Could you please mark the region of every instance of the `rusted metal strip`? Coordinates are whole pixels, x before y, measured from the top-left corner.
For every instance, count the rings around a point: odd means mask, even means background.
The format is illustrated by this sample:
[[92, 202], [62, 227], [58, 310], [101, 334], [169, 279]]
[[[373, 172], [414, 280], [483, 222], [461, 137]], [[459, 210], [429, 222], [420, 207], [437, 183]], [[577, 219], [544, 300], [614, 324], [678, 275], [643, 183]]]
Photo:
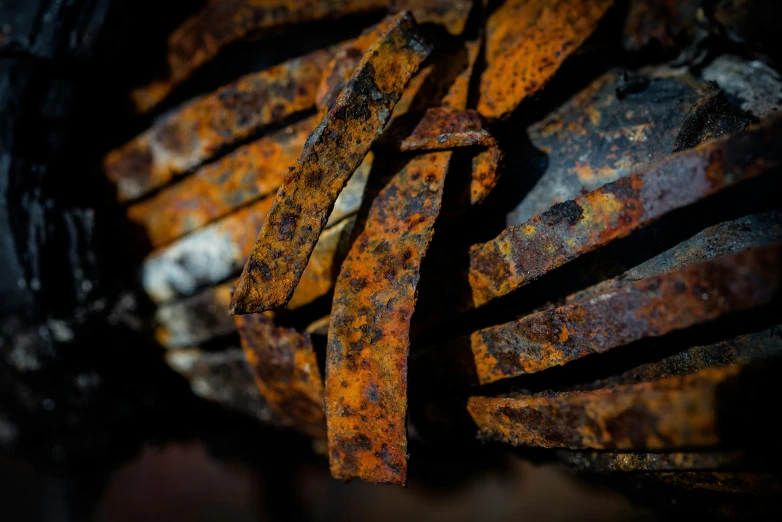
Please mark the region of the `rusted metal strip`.
[[265, 423], [279, 424], [279, 420], [258, 390], [251, 371], [248, 366], [241, 348], [231, 346], [219, 352], [207, 352], [196, 349], [180, 349], [167, 351], [164, 358], [169, 366], [188, 380], [195, 395], [207, 400], [215, 402], [229, 409], [243, 413]]
[[409, 13], [405, 12], [395, 16], [390, 28], [382, 33], [376, 42], [371, 45], [348, 83], [327, 115], [309, 139], [302, 154], [279, 190], [275, 203], [260, 233], [255, 247], [246, 264], [232, 300], [231, 313], [256, 313], [282, 306], [290, 299], [336, 198], [353, 172], [361, 162], [372, 144], [382, 132], [394, 106], [407, 82], [430, 51], [418, 32], [417, 25]]
[[545, 0], [534, 0], [530, 2], [510, 0], [506, 5], [493, 13], [487, 24], [487, 66], [481, 77], [478, 110], [486, 118], [501, 118], [510, 114], [521, 101], [541, 89], [559, 68], [563, 61], [584, 42], [593, 31], [608, 8], [613, 4], [613, 0], [560, 0], [556, 2]]
[[639, 450], [653, 451], [715, 446], [719, 443], [717, 387], [739, 374], [740, 366], [702, 370], [696, 374], [669, 377], [658, 381], [585, 392], [550, 393], [516, 398], [471, 397], [468, 402], [468, 411], [480, 429], [480, 436], [513, 444], [549, 448]]
[[[231, 281], [207, 288], [190, 297], [164, 304], [158, 308], [155, 318], [158, 324], [155, 333], [156, 339], [165, 347], [195, 346], [212, 339], [235, 331], [235, 327], [230, 315], [226, 312], [232, 291], [236, 284], [235, 279]], [[351, 217], [325, 230], [317, 243], [299, 284], [286, 309], [291, 310], [304, 306], [327, 294], [334, 286], [338, 267], [346, 252], [355, 218]]]
[[519, 320], [475, 332], [469, 337], [479, 382], [483, 384], [564, 364], [592, 353], [599, 353], [647, 337], [654, 337], [707, 321], [728, 313], [756, 307], [768, 303], [778, 292], [782, 278], [779, 267], [782, 262], [782, 246], [778, 245], [756, 248], [704, 262], [685, 266], [675, 271], [641, 280], [591, 298], [529, 315]]
[[473, 0], [389, 0], [389, 9], [393, 12], [411, 10], [416, 20], [421, 24], [426, 24], [430, 23], [442, 26], [452, 35], [458, 36], [462, 34], [473, 6]]
[[278, 327], [270, 316], [263, 314], [251, 314], [243, 316], [234, 316], [241, 340], [241, 344], [250, 367], [254, 374], [259, 390], [271, 408], [285, 425], [289, 426], [306, 435], [316, 438], [326, 439], [326, 427], [324, 411], [324, 389], [315, 354], [309, 334], [301, 334], [294, 329]]
[[575, 199], [554, 205], [551, 209], [523, 224], [508, 228], [492, 241], [471, 247], [469, 280], [474, 306], [478, 307], [495, 298], [506, 294], [581, 255], [620, 238], [674, 210], [684, 207], [733, 185], [761, 175], [782, 164], [782, 118], [775, 118], [743, 132], [718, 139], [676, 154], [645, 170], [616, 181]]
[[289, 166], [298, 158], [309, 135], [318, 123], [316, 117], [311, 117], [240, 148], [216, 162], [203, 166], [192, 175], [150, 198], [130, 206], [127, 211], [128, 219], [143, 229], [150, 244], [154, 247], [158, 247], [199, 228], [258, 198], [271, 194], [278, 188], [287, 174]]
[[439, 212], [444, 180], [452, 152], [435, 152], [414, 157], [393, 177], [373, 201], [364, 229], [356, 238], [343, 264], [336, 284], [329, 331], [326, 373], [326, 408], [329, 437], [329, 451], [332, 476], [342, 479], [358, 477], [370, 482], [405, 484], [407, 461], [406, 419], [407, 407], [406, 376], [410, 318], [413, 312], [420, 265], [433, 232], [433, 224]]
[[687, 470], [692, 471], [737, 469], [745, 462], [745, 455], [742, 451], [720, 452], [689, 452], [651, 453], [579, 452], [567, 450], [561, 450], [557, 452], [558, 458], [569, 466], [581, 472], [594, 473], [601, 473], [651, 471], [678, 471]]
[[322, 73], [331, 56], [329, 50], [319, 50], [310, 54], [246, 76], [214, 92], [195, 99], [157, 122], [148, 130], [106, 156], [103, 163], [106, 176], [116, 187], [118, 201], [127, 201], [137, 198], [206, 161], [221, 149], [246, 137], [264, 126], [282, 121], [289, 116], [311, 108], [315, 100], [315, 92]]
[[251, 34], [260, 35], [292, 25], [345, 16], [350, 14], [382, 9], [386, 0], [319, 0], [295, 3], [290, 0], [268, 0], [261, 2], [242, 0], [222, 0], [217, 2], [210, 2], [176, 29], [168, 38], [166, 56], [169, 70], [167, 78], [158, 80], [131, 93], [131, 97], [139, 112], [146, 112], [163, 100], [173, 88], [185, 80], [198, 68], [215, 57], [224, 47]]

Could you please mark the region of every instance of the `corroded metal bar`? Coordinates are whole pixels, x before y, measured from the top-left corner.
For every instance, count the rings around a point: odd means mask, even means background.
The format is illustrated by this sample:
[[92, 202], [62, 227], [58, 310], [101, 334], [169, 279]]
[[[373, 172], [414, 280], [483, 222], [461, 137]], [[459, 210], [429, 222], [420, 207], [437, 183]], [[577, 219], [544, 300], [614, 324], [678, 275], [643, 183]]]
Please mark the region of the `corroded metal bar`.
[[280, 186], [289, 168], [300, 154], [307, 138], [318, 123], [315, 117], [310, 117], [240, 148], [217, 161], [201, 167], [192, 175], [164, 190], [152, 197], [130, 206], [127, 211], [128, 219], [143, 229], [152, 247], [158, 247], [199, 228], [258, 198], [271, 194]]
[[782, 277], [779, 267], [782, 263], [782, 246], [778, 245], [756, 248], [704, 262], [687, 265], [675, 271], [634, 282], [594, 297], [532, 314], [516, 321], [478, 331], [471, 335], [470, 340], [479, 382], [483, 384], [560, 365], [593, 353], [600, 353], [643, 338], [658, 336], [710, 320], [728, 313], [756, 307], [768, 303], [778, 291]]
[[168, 95], [171, 90], [186, 79], [198, 68], [215, 57], [224, 47], [251, 34], [263, 34], [282, 27], [379, 9], [385, 7], [385, 0], [319, 0], [296, 3], [289, 0], [270, 0], [259, 2], [244, 0], [222, 0], [218, 2], [210, 2], [176, 29], [168, 38], [166, 56], [169, 71], [167, 78], [158, 80], [133, 92], [131, 97], [140, 112], [148, 111]]
[[594, 30], [607, 9], [613, 4], [613, 0], [560, 0], [556, 2], [537, 0], [526, 2], [519, 0], [511, 0], [492, 14], [487, 23], [487, 66], [481, 77], [478, 110], [486, 118], [501, 118], [510, 114], [521, 101], [541, 89], [559, 68], [566, 58], [581, 45]]
[[735, 184], [761, 175], [782, 164], [782, 118], [774, 118], [749, 130], [712, 141], [674, 155], [643, 171], [618, 180], [573, 200], [557, 204], [544, 213], [522, 224], [508, 228], [492, 241], [471, 247], [469, 281], [472, 290], [474, 307], [480, 306], [492, 299], [504, 295], [579, 256], [618, 239], [674, 210], [684, 207]]
[[633, 452], [627, 453], [605, 452], [579, 452], [567, 450], [561, 450], [557, 452], [557, 457], [567, 465], [583, 472], [596, 473], [631, 472], [644, 471], [721, 470], [735, 468], [741, 466], [745, 459], [745, 455], [742, 451], [724, 452], [683, 452], [661, 453], [641, 453]]
[[306, 435], [321, 439], [326, 438], [326, 428], [324, 410], [324, 389], [315, 354], [309, 334], [301, 334], [294, 329], [275, 326], [272, 318], [264, 314], [252, 314], [241, 316], [234, 316], [245, 356], [254, 374], [260, 392], [282, 423], [289, 426]]
[[259, 235], [256, 245], [245, 266], [232, 299], [231, 313], [256, 313], [283, 306], [291, 297], [335, 200], [350, 176], [361, 162], [372, 144], [382, 132], [404, 87], [430, 50], [419, 34], [417, 25], [409, 13], [405, 12], [395, 16], [392, 24], [368, 49], [349, 82], [316, 130], [308, 140], [304, 150], [278, 192], [275, 203]]
[[[155, 333], [156, 339], [165, 347], [196, 346], [211, 339], [235, 331], [235, 326], [227, 310], [235, 280], [207, 288], [190, 297], [164, 304], [157, 309], [155, 317], [158, 324]], [[348, 241], [356, 219], [351, 217], [324, 231], [315, 248], [298, 286], [286, 309], [291, 310], [304, 306], [325, 295], [333, 288], [338, 266], [347, 249]]]
[[439, 212], [444, 180], [451, 152], [435, 152], [414, 157], [394, 176], [373, 201], [365, 228], [357, 237], [343, 264], [336, 284], [328, 340], [326, 375], [326, 403], [331, 471], [334, 477], [344, 479], [358, 477], [371, 482], [402, 484], [406, 482], [407, 458], [406, 420], [407, 406], [406, 374], [409, 339], [409, 320], [413, 313], [420, 265], [433, 232], [433, 224]]
[[469, 413], [480, 429], [480, 436], [513, 444], [549, 448], [639, 450], [670, 450], [687, 447], [707, 447], [719, 444], [717, 387], [739, 374], [740, 366], [701, 370], [695, 374], [669, 377], [658, 381], [585, 392], [548, 393], [532, 396], [509, 398], [471, 397], [468, 402]]
[[319, 50], [310, 54], [244, 77], [214, 92], [195, 99], [158, 121], [149, 129], [105, 157], [103, 163], [105, 174], [116, 187], [118, 201], [127, 201], [137, 198], [206, 161], [221, 149], [246, 137], [262, 127], [279, 122], [292, 115], [311, 108], [315, 100], [315, 92], [322, 73], [331, 56], [329, 50]]

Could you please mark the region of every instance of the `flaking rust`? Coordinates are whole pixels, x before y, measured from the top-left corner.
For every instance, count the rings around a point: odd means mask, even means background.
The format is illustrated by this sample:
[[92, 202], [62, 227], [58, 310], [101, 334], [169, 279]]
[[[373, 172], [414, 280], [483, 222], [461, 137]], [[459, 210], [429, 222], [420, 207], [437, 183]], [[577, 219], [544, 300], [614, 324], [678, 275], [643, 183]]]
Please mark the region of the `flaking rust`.
[[652, 382], [585, 392], [546, 393], [533, 396], [510, 398], [471, 397], [468, 402], [468, 411], [479, 428], [481, 437], [500, 440], [511, 444], [550, 448], [638, 450], [652, 451], [715, 446], [720, 442], [719, 421], [718, 387], [739, 375], [740, 365], [721, 368], [710, 368], [690, 375], [670, 377]]
[[[478, 145], [497, 148], [493, 139], [485, 130], [477, 113], [462, 111], [467, 103], [467, 87], [477, 53], [468, 53], [468, 59], [441, 98], [450, 108], [429, 110], [402, 149], [409, 150], [440, 150], [409, 158], [390, 178], [372, 201], [362, 230], [357, 236], [342, 266], [336, 285], [328, 336], [326, 373], [326, 410], [331, 471], [333, 476], [345, 480], [357, 477], [369, 482], [405, 484], [407, 473], [407, 362], [410, 334], [410, 320], [414, 310], [421, 263], [432, 237], [434, 224], [440, 212], [444, 183], [452, 155], [448, 148]], [[489, 191], [494, 184], [484, 183], [484, 190]], [[496, 162], [491, 173], [495, 178]]]
[[304, 2], [297, 2], [290, 0], [273, 0], [258, 2], [243, 0], [221, 0], [210, 2], [176, 29], [168, 39], [166, 57], [169, 70], [167, 78], [154, 81], [150, 84], [131, 93], [131, 97], [139, 112], [147, 112], [166, 97], [172, 89], [188, 78], [198, 68], [215, 57], [224, 47], [249, 35], [264, 35], [287, 26], [330, 18], [337, 18], [352, 14], [383, 9], [386, 0], [319, 0]]
[[395, 16], [391, 25], [368, 50], [348, 83], [329, 112], [307, 142], [304, 151], [279, 190], [273, 207], [261, 231], [252, 254], [246, 264], [231, 303], [231, 313], [256, 313], [282, 306], [290, 299], [334, 203], [349, 177], [361, 162], [372, 144], [382, 132], [405, 85], [429, 53], [429, 48], [420, 35], [416, 24], [409, 12]]
[[315, 117], [310, 117], [244, 146], [215, 162], [203, 166], [191, 176], [148, 199], [130, 206], [127, 211], [128, 219], [143, 228], [152, 247], [159, 247], [221, 217], [254, 200], [271, 194], [280, 186], [290, 167], [300, 154], [307, 138], [317, 124]]
[[148, 130], [106, 156], [103, 163], [105, 174], [116, 187], [118, 201], [127, 201], [137, 198], [203, 163], [225, 147], [247, 137], [252, 133], [270, 124], [281, 122], [288, 117], [311, 108], [315, 100], [315, 93], [322, 73], [331, 56], [329, 50], [319, 50], [310, 54], [243, 77], [230, 84], [190, 102], [157, 122]]
[[590, 36], [609, 7], [613, 4], [613, 0], [560, 0], [553, 2], [546, 0], [509, 0], [492, 15], [487, 22], [487, 66], [481, 76], [477, 110], [487, 118], [502, 118], [508, 115], [526, 98], [540, 90], [556, 72], [567, 57], [573, 52]]
[[471, 246], [469, 278], [474, 307], [482, 306], [490, 300], [508, 293], [579, 256], [618, 239], [674, 210], [684, 207], [733, 185], [771, 171], [782, 163], [782, 118], [773, 118], [748, 130], [715, 140], [676, 154], [642, 171], [608, 184], [573, 200], [556, 204], [544, 213], [522, 224], [508, 228], [492, 241]]
[[560, 365], [593, 353], [600, 353], [643, 338], [658, 336], [710, 320], [728, 313], [756, 307], [768, 303], [779, 290], [781, 277], [779, 267], [782, 262], [782, 246], [775, 244], [685, 266], [675, 271], [641, 280], [591, 298], [535, 313], [519, 320], [475, 332], [470, 339], [479, 382], [483, 384]]
[[242, 316], [234, 316], [245, 356], [255, 376], [258, 388], [270, 407], [283, 423], [306, 435], [325, 440], [326, 428], [323, 406], [324, 390], [315, 354], [309, 334], [302, 334], [291, 328], [283, 328], [275, 325], [272, 316], [265, 314], [251, 314]]

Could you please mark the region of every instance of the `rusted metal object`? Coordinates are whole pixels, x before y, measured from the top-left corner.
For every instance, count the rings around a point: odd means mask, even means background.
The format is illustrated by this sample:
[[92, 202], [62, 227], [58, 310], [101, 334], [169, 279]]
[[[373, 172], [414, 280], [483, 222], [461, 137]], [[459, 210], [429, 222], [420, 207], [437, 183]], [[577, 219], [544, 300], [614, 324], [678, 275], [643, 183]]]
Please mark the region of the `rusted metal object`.
[[315, 354], [309, 334], [302, 334], [293, 329], [276, 326], [272, 317], [265, 314], [253, 314], [241, 316], [234, 316], [244, 352], [262, 395], [283, 424], [287, 425], [306, 435], [316, 438], [326, 439], [326, 426], [323, 406], [324, 390]]
[[329, 50], [318, 50], [306, 56], [297, 58], [257, 73], [250, 74], [214, 92], [191, 101], [173, 113], [162, 118], [148, 130], [106, 156], [103, 163], [106, 176], [116, 187], [118, 201], [126, 201], [137, 198], [203, 163], [224, 147], [243, 139], [264, 126], [282, 121], [288, 117], [312, 107], [315, 100], [315, 92], [322, 73], [331, 56]]
[[273, 208], [261, 231], [253, 252], [248, 260], [232, 299], [231, 313], [256, 313], [282, 306], [290, 299], [335, 200], [350, 176], [362, 161], [372, 143], [381, 133], [405, 85], [430, 51], [418, 32], [417, 25], [410, 14], [406, 12], [395, 16], [392, 24], [367, 51], [352, 77], [327, 115], [308, 141], [303, 152], [279, 191]]
[[481, 77], [480, 92], [477, 109], [485, 117], [493, 119], [507, 117], [526, 98], [540, 90], [559, 68], [563, 61], [584, 42], [595, 29], [599, 21], [614, 1], [610, 0], [587, 1], [583, 0], [561, 0], [552, 3], [546, 0], [536, 0], [529, 2], [518, 0], [510, 0], [493, 13], [487, 22], [487, 66]]
[[697, 0], [632, 0], [624, 28], [624, 47], [631, 52], [648, 51], [657, 51], [667, 55], [674, 55], [692, 43], [697, 33], [697, 14], [702, 3]]
[[754, 122], [752, 118], [746, 114], [738, 107], [732, 104], [721, 90], [717, 89], [708, 96], [701, 100], [692, 107], [680, 130], [673, 148], [673, 152], [677, 152], [694, 147], [706, 141], [723, 135], [737, 132], [746, 129], [748, 125]]
[[545, 211], [554, 204], [572, 199], [648, 166], [670, 155], [681, 126], [686, 120], [685, 114], [708, 92], [708, 86], [687, 74], [676, 75], [660, 72], [633, 76], [621, 71], [613, 70], [598, 78], [564, 104], [528, 129], [529, 139], [535, 149], [528, 154], [530, 172], [524, 174], [534, 179], [536, 171], [544, 170], [540, 178], [521, 202], [507, 217], [507, 225], [518, 225]]
[[508, 228], [492, 241], [471, 247], [469, 280], [474, 306], [480, 306], [497, 297], [502, 296], [581, 255], [618, 239], [676, 209], [684, 207], [737, 183], [754, 178], [774, 169], [782, 163], [782, 119], [774, 118], [743, 132], [718, 139], [672, 156], [645, 170], [621, 179], [573, 200], [557, 204], [543, 214], [520, 225]]
[[439, 212], [444, 179], [450, 158], [450, 152], [435, 152], [414, 157], [393, 177], [373, 201], [364, 229], [356, 238], [342, 266], [336, 286], [329, 331], [326, 373], [326, 408], [329, 437], [329, 451], [332, 476], [343, 479], [358, 477], [371, 482], [405, 484], [407, 467], [406, 420], [407, 407], [406, 376], [409, 339], [409, 321], [415, 307], [415, 292], [421, 261], [433, 232], [433, 224]]
[[389, 9], [394, 12], [410, 10], [420, 24], [430, 23], [442, 26], [452, 35], [458, 36], [462, 34], [473, 6], [473, 0], [389, 0]]
[[643, 338], [663, 335], [672, 331], [707, 321], [728, 313], [755, 307], [768, 303], [778, 291], [782, 277], [779, 267], [782, 262], [782, 245], [752, 249], [701, 263], [691, 264], [669, 273], [640, 280], [591, 298], [529, 315], [519, 320], [475, 332], [470, 338], [478, 379], [481, 384], [557, 366], [593, 353], [600, 353]]
[[[235, 326], [230, 315], [226, 312], [236, 280], [231, 280], [205, 289], [189, 297], [159, 306], [155, 316], [157, 324], [155, 336], [162, 346], [169, 348], [173, 347], [194, 346], [235, 331]], [[285, 310], [293, 310], [309, 304], [330, 292], [334, 285], [339, 264], [347, 251], [348, 243], [355, 220], [352, 216], [323, 231], [297, 287]], [[199, 277], [200, 271], [193, 275], [186, 274], [186, 280], [200, 277], [208, 281], [208, 273]], [[175, 287], [175, 283], [170, 283], [167, 288]]]
[[274, 0], [259, 2], [244, 0], [223, 0], [210, 2], [176, 29], [168, 39], [166, 57], [169, 70], [167, 78], [158, 80], [133, 92], [131, 97], [140, 112], [146, 112], [163, 100], [173, 88], [184, 81], [198, 68], [215, 57], [224, 47], [249, 35], [263, 35], [290, 25], [346, 16], [351, 14], [382, 9], [386, 0], [319, 0], [303, 2], [293, 2], [289, 0]]
[[739, 374], [740, 366], [711, 368], [690, 375], [670, 377], [652, 382], [585, 392], [550, 393], [516, 398], [471, 397], [467, 409], [480, 430], [480, 437], [499, 440], [515, 445], [524, 445], [548, 448], [639, 450], [672, 450], [681, 448], [708, 447], [719, 444], [717, 388]]
[[[497, 141], [489, 134], [479, 114], [475, 111], [442, 107], [429, 109], [410, 135], [401, 142], [400, 149], [405, 151], [444, 150], [462, 147], [479, 146], [487, 148], [472, 159], [472, 173], [470, 193], [470, 201], [473, 205], [481, 203], [494, 188], [498, 180], [498, 166], [502, 155]], [[462, 84], [456, 84], [457, 92], [461, 93]]]
[[127, 211], [128, 219], [143, 229], [150, 244], [154, 247], [158, 247], [213, 221], [250, 202], [273, 193], [281, 184], [289, 168], [300, 154], [307, 138], [318, 122], [315, 117], [310, 117], [240, 148], [217, 161], [201, 167], [193, 175], [149, 198], [129, 207]]
[[722, 452], [694, 452], [648, 453], [580, 452], [561, 450], [556, 453], [560, 460], [569, 466], [581, 472], [594, 473], [670, 471], [685, 470], [694, 471], [735, 469], [741, 466], [746, 456], [742, 451]]

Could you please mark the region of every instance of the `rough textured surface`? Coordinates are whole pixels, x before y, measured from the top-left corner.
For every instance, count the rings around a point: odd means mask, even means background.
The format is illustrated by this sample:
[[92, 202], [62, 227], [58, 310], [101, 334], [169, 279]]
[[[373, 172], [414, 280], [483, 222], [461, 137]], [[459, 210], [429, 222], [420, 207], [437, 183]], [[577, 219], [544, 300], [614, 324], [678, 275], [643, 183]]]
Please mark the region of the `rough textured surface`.
[[686, 113], [702, 96], [707, 87], [689, 75], [647, 75], [631, 76], [615, 70], [601, 76], [541, 121], [531, 125], [528, 131], [531, 144], [545, 155], [530, 165], [536, 170], [544, 170], [542, 176], [518, 206], [508, 215], [507, 222], [509, 226], [523, 223], [557, 203], [569, 200], [659, 161], [670, 154]]
[[331, 56], [328, 50], [319, 50], [310, 54], [246, 76], [214, 92], [193, 100], [174, 112], [164, 117], [142, 134], [107, 155], [104, 160], [104, 171], [109, 180], [115, 184], [119, 201], [133, 200], [168, 182], [173, 178], [194, 168], [227, 146], [249, 136], [252, 132], [312, 107], [315, 100], [315, 92], [322, 73]]
[[469, 15], [473, 8], [473, 0], [389, 0], [389, 9], [393, 11], [410, 10], [420, 24], [432, 23], [444, 27], [450, 34], [458, 36], [463, 33]]
[[291, 25], [328, 18], [334, 18], [384, 7], [385, 0], [316, 0], [301, 2], [286, 0], [275, 0], [260, 2], [249, 2], [245, 0], [222, 0], [215, 2], [210, 2], [173, 32], [168, 39], [167, 50], [168, 77], [154, 82], [133, 92], [131, 96], [139, 111], [147, 111], [164, 99], [172, 89], [186, 79], [198, 68], [213, 58], [226, 46], [251, 34], [262, 34]]
[[594, 30], [607, 9], [613, 4], [612, 0], [587, 1], [583, 0], [560, 0], [556, 2], [537, 0], [526, 2], [519, 0], [510, 0], [491, 15], [487, 25], [487, 66], [481, 76], [478, 110], [486, 118], [502, 118], [512, 113], [521, 101], [540, 90], [556, 72], [564, 60], [583, 43]]
[[737, 183], [760, 175], [779, 165], [781, 160], [782, 119], [774, 118], [747, 131], [715, 140], [674, 155], [643, 171], [631, 175], [570, 201], [556, 204], [543, 214], [520, 225], [508, 228], [492, 241], [471, 247], [469, 279], [475, 306], [480, 306], [492, 299], [506, 294], [581, 255], [617, 239], [673, 210], [686, 206]]
[[558, 447], [575, 449], [668, 450], [686, 447], [707, 447], [719, 444], [717, 387], [739, 374], [740, 367], [733, 366], [724, 368], [707, 369], [691, 375], [675, 376], [652, 382], [586, 392], [566, 392], [514, 398], [471, 397], [467, 407], [483, 438], [496, 439], [516, 445], [525, 445], [549, 448]]
[[651, 471], [671, 471], [684, 470], [695, 471], [725, 469], [736, 469], [742, 465], [744, 456], [742, 452], [685, 452], [663, 453], [625, 453], [603, 452], [577, 452], [562, 450], [558, 452], [558, 458], [567, 465], [579, 471], [589, 473], [601, 473]]
[[350, 176], [364, 158], [374, 140], [381, 134], [404, 87], [430, 51], [418, 32], [417, 25], [408, 12], [396, 16], [390, 26], [367, 51], [348, 84], [326, 116], [307, 142], [303, 153], [282, 185], [270, 214], [261, 231], [252, 254], [248, 260], [232, 299], [231, 313], [256, 313], [283, 306], [291, 297], [335, 200]]
[[128, 219], [143, 230], [149, 243], [154, 247], [158, 247], [213, 221], [254, 200], [272, 193], [280, 186], [290, 167], [300, 154], [307, 138], [318, 123], [315, 117], [310, 117], [240, 148], [226, 156], [197, 170], [193, 175], [149, 198], [130, 206], [127, 211]]
[[782, 109], [782, 79], [779, 72], [763, 62], [758, 60], [746, 60], [734, 55], [726, 54], [718, 57], [704, 67], [700, 75], [706, 80], [716, 82], [723, 91], [739, 101], [740, 108], [758, 118], [765, 118]]
[[324, 398], [324, 389], [312, 343], [308, 334], [302, 334], [293, 329], [276, 326], [272, 317], [262, 314], [253, 314], [242, 316], [234, 316], [246, 358], [255, 376], [260, 392], [282, 423], [312, 437], [325, 439], [326, 429], [323, 404]]

